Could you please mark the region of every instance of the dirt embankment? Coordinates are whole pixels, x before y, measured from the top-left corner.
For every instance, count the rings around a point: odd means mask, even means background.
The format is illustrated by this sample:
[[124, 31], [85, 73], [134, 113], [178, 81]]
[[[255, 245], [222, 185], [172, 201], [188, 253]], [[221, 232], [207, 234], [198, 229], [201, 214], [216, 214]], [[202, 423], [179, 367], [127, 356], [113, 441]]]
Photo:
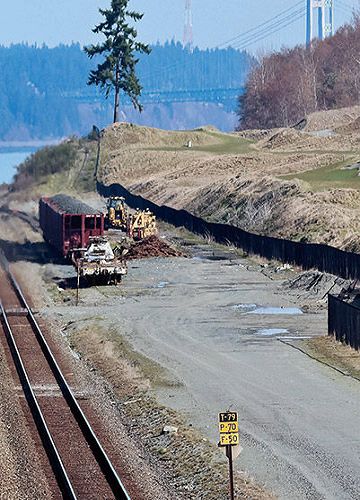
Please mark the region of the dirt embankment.
[[337, 130], [342, 127], [348, 125], [359, 118], [360, 114], [360, 106], [353, 106], [351, 107], [343, 108], [326, 111], [315, 112], [306, 117], [304, 124], [304, 130], [307, 132], [312, 132], [327, 129]]
[[360, 178], [359, 174], [360, 120], [360, 107], [311, 114], [295, 129], [258, 130], [224, 134], [209, 126], [191, 131], [165, 131], [123, 123], [113, 125], [102, 132], [100, 161], [97, 169], [97, 142], [79, 141], [78, 154], [74, 168], [69, 172], [52, 175], [39, 185], [27, 189], [28, 197], [65, 191], [78, 197], [95, 188], [94, 175], [96, 170], [98, 179], [105, 184], [120, 183], [132, 191], [160, 204], [165, 204], [178, 209], [184, 208], [214, 221], [229, 223], [252, 232], [302, 241], [325, 243], [353, 251], [360, 250]]
[[[106, 184], [119, 182], [132, 191], [160, 204], [166, 204], [178, 209], [184, 208], [212, 220], [230, 223], [250, 231], [302, 241], [320, 242], [357, 251], [360, 247], [360, 240], [356, 235], [360, 233], [360, 184], [356, 172], [341, 169], [357, 160], [357, 152], [360, 142], [360, 134], [355, 125], [351, 133], [334, 133], [323, 137], [292, 129], [236, 134], [221, 134], [211, 129], [202, 129], [190, 132], [168, 132], [122, 124], [118, 124], [104, 131], [99, 179]], [[331, 124], [336, 128], [356, 121], [355, 115], [343, 112], [339, 121], [332, 119]], [[324, 115], [310, 118], [308, 127], [312, 130], [326, 121]]]
[[[25, 193], [34, 199], [41, 195], [65, 191], [77, 197], [95, 189], [94, 171], [104, 184], [120, 183], [132, 191], [160, 204], [165, 204], [179, 209], [184, 208], [214, 221], [230, 223], [252, 232], [310, 242], [322, 242], [353, 251], [360, 250], [360, 204], [359, 148], [360, 144], [359, 109], [353, 108], [313, 114], [306, 118], [299, 129], [282, 129], [224, 134], [209, 126], [191, 131], [165, 131], [123, 123], [112, 125], [102, 133], [100, 161], [97, 169], [97, 143], [84, 140], [78, 141], [78, 154], [72, 171], [52, 175], [36, 186], [30, 186]], [[11, 208], [17, 208], [16, 202]]]

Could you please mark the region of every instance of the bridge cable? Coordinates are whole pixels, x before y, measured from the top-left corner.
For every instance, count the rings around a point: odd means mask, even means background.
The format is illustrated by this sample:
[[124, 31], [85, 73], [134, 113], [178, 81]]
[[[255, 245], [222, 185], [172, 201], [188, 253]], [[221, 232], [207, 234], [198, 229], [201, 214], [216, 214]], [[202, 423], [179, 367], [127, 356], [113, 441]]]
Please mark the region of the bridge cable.
[[[232, 40], [238, 39], [244, 37], [250, 31], [254, 32], [253, 39], [255, 40], [251, 43], [255, 43], [258, 37], [263, 35], [271, 28], [279, 26], [279, 22], [284, 22], [301, 12], [299, 10], [291, 14], [289, 14], [282, 19], [279, 18], [288, 12], [295, 9], [298, 5], [303, 5], [303, 1], [296, 4], [292, 7], [285, 10], [269, 19], [269, 20], [250, 30], [233, 38]], [[184, 61], [178, 61], [164, 68], [160, 68], [154, 72], [142, 75], [142, 79], [146, 79], [147, 77], [162, 76], [164, 73], [185, 65]], [[279, 20], [272, 24], [274, 25], [268, 27], [264, 29], [260, 29], [267, 24], [277, 19]], [[222, 44], [216, 47], [219, 47], [229, 43], [229, 41]], [[248, 42], [249, 38], [248, 35], [244, 41]], [[260, 41], [265, 38], [265, 36], [259, 40]], [[246, 46], [252, 45], [247, 43]], [[284, 27], [288, 27], [287, 23]], [[305, 13], [304, 9], [300, 9], [304, 12]], [[270, 36], [273, 33], [269, 33]]]

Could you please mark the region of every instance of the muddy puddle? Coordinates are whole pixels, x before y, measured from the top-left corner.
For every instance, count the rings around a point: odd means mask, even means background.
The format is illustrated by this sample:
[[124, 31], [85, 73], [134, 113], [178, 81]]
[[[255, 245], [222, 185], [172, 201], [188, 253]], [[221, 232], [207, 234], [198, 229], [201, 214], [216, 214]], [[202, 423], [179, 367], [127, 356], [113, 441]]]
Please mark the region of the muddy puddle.
[[263, 329], [260, 329], [255, 332], [255, 335], [266, 336], [284, 335], [289, 333], [290, 332], [286, 329], [282, 328], [267, 328]]
[[254, 304], [236, 304], [232, 306], [233, 309], [240, 312], [247, 313], [256, 309], [258, 305]]
[[230, 260], [230, 257], [225, 255], [213, 255], [207, 254], [209, 255], [203, 254], [201, 255], [196, 255], [192, 257], [194, 259], [192, 260], [203, 261], [226, 261]]
[[155, 284], [155, 288], [157, 288], [161, 289], [166, 287], [171, 283], [167, 281], [160, 281], [156, 286]]
[[281, 307], [265, 306], [261, 306], [254, 304], [236, 304], [231, 307], [235, 310], [245, 314], [264, 315], [302, 315], [303, 311], [299, 308], [295, 307]]
[[257, 307], [257, 308], [248, 312], [248, 314], [267, 315], [302, 315], [303, 311], [299, 308], [295, 307]]

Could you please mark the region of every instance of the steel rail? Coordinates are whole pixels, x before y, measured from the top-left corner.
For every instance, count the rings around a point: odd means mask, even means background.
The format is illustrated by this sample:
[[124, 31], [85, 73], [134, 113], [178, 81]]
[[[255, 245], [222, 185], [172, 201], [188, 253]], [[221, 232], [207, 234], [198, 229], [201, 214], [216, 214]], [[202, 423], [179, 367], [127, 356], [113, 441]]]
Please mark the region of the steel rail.
[[20, 287], [8, 266], [4, 266], [9, 278], [22, 305], [27, 311], [27, 317], [31, 325], [45, 357], [55, 377], [65, 399], [73, 414], [105, 477], [116, 499], [123, 500], [130, 500], [130, 497], [109, 458], [102, 446], [90, 424], [78, 403], [63, 374], [46, 340]]
[[7, 339], [10, 349], [24, 393], [32, 414], [37, 428], [56, 478], [60, 489], [64, 497], [69, 499], [76, 500], [77, 498], [58, 451], [44, 417], [32, 387], [14, 336], [5, 310], [2, 303], [0, 301], [0, 311], [5, 329]]

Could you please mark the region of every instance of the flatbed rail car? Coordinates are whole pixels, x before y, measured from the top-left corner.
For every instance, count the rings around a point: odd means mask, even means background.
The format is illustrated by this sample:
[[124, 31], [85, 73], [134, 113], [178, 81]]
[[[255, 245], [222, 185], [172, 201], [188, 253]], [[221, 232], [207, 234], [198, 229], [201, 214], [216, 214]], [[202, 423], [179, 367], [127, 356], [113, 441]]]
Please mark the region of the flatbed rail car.
[[50, 197], [41, 197], [39, 205], [40, 226], [43, 232], [44, 238], [48, 243], [54, 247], [65, 257], [72, 257], [72, 253], [80, 248], [86, 248], [91, 237], [104, 235], [104, 214], [95, 210], [86, 204], [67, 195], [61, 194]]

